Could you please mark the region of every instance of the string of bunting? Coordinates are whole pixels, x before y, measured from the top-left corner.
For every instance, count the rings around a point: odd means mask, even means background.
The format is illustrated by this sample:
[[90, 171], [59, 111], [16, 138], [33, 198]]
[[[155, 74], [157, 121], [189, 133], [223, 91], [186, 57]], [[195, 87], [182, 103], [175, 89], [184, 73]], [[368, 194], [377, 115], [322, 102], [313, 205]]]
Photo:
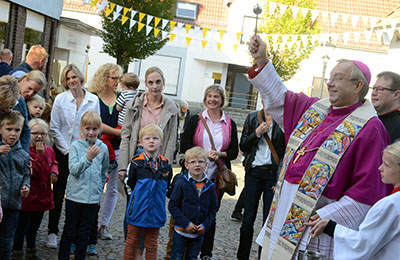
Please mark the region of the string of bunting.
[[[200, 43], [203, 49], [211, 42], [220, 51], [223, 45], [230, 44], [235, 52], [240, 44], [251, 37], [251, 34], [206, 28], [195, 26], [158, 17], [127, 8], [106, 0], [83, 0], [82, 4], [88, 4], [92, 7], [97, 7], [99, 13], [104, 11], [106, 17], [112, 15], [113, 23], [120, 17], [121, 24], [129, 23], [129, 29], [135, 29], [139, 32], [145, 28], [147, 36], [153, 31], [154, 38], [160, 35], [161, 39], [168, 39], [172, 42], [177, 39], [186, 43], [188, 47], [193, 41]], [[380, 39], [385, 32], [390, 41], [394, 34], [396, 25], [400, 19], [392, 19], [364, 16], [336, 13], [317, 10], [282, 4], [269, 1], [269, 11], [272, 16], [277, 7], [282, 15], [290, 8], [294, 18], [301, 12], [304, 16], [311, 12], [311, 17], [313, 24], [318, 16], [326, 22], [336, 23], [340, 15], [343, 21], [348, 21], [349, 16], [354, 29], [361, 18], [364, 25], [367, 25], [369, 20], [369, 28], [362, 31], [357, 31], [338, 33], [317, 34], [313, 35], [261, 34], [260, 36], [268, 43], [268, 37], [271, 37], [273, 43], [272, 48], [279, 49], [287, 46], [290, 50], [294, 44], [301, 45], [306, 48], [311, 45], [329, 42], [334, 43], [341, 40], [345, 45], [351, 40], [354, 42], [364, 41], [369, 42], [375, 35], [376, 39]], [[383, 30], [374, 30], [376, 23], [382, 24]], [[164, 30], [168, 24], [171, 31]], [[154, 26], [149, 25], [154, 19]], [[387, 28], [388, 24], [392, 28]]]

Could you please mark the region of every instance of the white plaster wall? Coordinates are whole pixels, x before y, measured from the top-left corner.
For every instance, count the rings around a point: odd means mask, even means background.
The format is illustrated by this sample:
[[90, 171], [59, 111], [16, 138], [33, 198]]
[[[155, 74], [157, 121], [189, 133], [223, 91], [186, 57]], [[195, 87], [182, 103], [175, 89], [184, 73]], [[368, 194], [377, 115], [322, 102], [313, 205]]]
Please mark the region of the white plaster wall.
[[101, 25], [101, 18], [98, 14], [94, 14], [85, 12], [71, 11], [67, 10], [63, 10], [61, 16], [80, 20], [81, 21], [96, 28], [100, 30], [102, 28]]

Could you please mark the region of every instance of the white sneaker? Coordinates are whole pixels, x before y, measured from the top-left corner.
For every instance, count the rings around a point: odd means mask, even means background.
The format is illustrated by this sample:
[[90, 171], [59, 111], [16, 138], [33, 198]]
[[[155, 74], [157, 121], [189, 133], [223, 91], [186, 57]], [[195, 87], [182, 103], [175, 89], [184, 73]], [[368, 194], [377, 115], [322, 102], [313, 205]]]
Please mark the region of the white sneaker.
[[107, 226], [102, 226], [98, 232], [98, 237], [99, 235], [100, 239], [105, 240], [113, 240], [112, 235], [109, 230]]
[[51, 233], [50, 235], [49, 233], [48, 240], [48, 241], [46, 245], [49, 249], [50, 248], [56, 249], [57, 247], [57, 235], [53, 233]]

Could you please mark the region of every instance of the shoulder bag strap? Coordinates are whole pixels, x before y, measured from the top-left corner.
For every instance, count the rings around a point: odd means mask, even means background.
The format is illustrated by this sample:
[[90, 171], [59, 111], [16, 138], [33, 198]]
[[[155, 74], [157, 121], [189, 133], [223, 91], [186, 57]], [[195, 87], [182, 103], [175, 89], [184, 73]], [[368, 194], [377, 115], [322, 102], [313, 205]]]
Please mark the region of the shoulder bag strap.
[[[269, 137], [267, 132], [263, 134], [268, 145], [272, 155], [274, 159], [277, 164], [278, 166], [280, 162], [280, 161], [276, 151], [273, 144], [272, 143]], [[261, 110], [259, 110], [257, 114], [257, 116], [259, 124], [261, 124], [263, 122], [261, 114]], [[273, 126], [272, 124], [271, 128]]]
[[209, 136], [210, 142], [213, 150], [216, 150], [213, 138], [209, 128], [204, 118], [201, 114], [200, 112], [199, 117], [201, 120], [201, 121], [203, 124]]

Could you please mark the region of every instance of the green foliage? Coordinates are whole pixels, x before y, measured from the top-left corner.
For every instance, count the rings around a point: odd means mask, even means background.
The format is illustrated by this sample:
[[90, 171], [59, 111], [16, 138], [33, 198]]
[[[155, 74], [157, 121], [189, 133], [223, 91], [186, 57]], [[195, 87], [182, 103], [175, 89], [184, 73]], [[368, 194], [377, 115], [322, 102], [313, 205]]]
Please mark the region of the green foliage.
[[[162, 40], [161, 31], [155, 38], [152, 30], [146, 37], [146, 27], [145, 25], [139, 33], [138, 30], [138, 23], [129, 30], [129, 20], [122, 25], [121, 20], [123, 11], [117, 20], [113, 22], [113, 14], [111, 14], [107, 17], [105, 17], [105, 11], [102, 15], [102, 29], [101, 36], [104, 42], [103, 49], [104, 52], [117, 59], [117, 64], [125, 66], [132, 62], [135, 59], [144, 59], [153, 54], [167, 43], [168, 39]], [[131, 8], [137, 11], [147, 14], [170, 20], [172, 20], [175, 14], [175, 6], [176, 0], [115, 0], [112, 2], [127, 8]], [[154, 17], [149, 26], [154, 27], [155, 20]], [[161, 29], [162, 23], [161, 21], [156, 28]], [[139, 13], [137, 13], [134, 20], [138, 21]], [[147, 15], [142, 21], [142, 23], [146, 23]], [[169, 30], [166, 26], [163, 30]], [[130, 12], [128, 12], [128, 16], [130, 17]]]
[[[317, 34], [321, 31], [317, 23], [312, 24], [311, 13], [303, 14], [301, 10], [298, 12], [297, 17], [293, 17], [293, 13], [289, 7], [282, 16], [280, 13], [279, 7], [277, 7], [272, 15], [269, 14], [269, 3], [267, 2], [263, 8], [262, 20], [259, 26], [258, 30], [260, 33], [273, 34], [289, 34], [293, 35], [310, 34]], [[267, 42], [267, 55], [274, 65], [282, 80], [286, 81], [293, 77], [299, 68], [299, 64], [303, 59], [307, 58], [314, 48], [313, 45], [315, 43], [308, 42], [307, 46], [303, 46], [300, 40], [289, 49], [287, 46], [280, 46], [280, 49], [276, 49], [271, 45], [274, 44], [272, 37], [268, 37]], [[315, 6], [315, 0], [276, 0], [273, 2], [289, 5], [313, 9]], [[281, 37], [279, 37], [276, 43], [282, 43]], [[292, 42], [297, 40], [292, 38]]]

